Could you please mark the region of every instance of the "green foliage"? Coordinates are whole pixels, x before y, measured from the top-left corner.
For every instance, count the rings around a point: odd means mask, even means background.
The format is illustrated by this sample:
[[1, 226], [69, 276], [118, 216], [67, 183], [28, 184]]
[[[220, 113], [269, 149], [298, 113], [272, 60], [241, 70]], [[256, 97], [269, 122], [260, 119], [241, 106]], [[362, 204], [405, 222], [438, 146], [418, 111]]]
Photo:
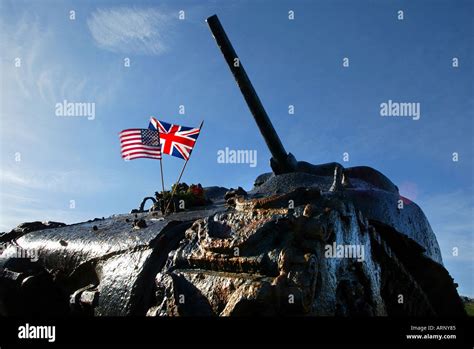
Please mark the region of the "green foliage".
[[474, 316], [474, 302], [467, 302], [469, 303], [465, 303], [465, 309], [468, 315], [470, 316]]
[[201, 206], [207, 204], [208, 202], [205, 198], [203, 188], [199, 185], [193, 185], [189, 186], [184, 183], [179, 183], [177, 189], [174, 184], [171, 191], [167, 191], [162, 194], [165, 202], [169, 202], [171, 198], [171, 194], [174, 189], [173, 200], [176, 202], [180, 202], [182, 199], [186, 208], [197, 206]]

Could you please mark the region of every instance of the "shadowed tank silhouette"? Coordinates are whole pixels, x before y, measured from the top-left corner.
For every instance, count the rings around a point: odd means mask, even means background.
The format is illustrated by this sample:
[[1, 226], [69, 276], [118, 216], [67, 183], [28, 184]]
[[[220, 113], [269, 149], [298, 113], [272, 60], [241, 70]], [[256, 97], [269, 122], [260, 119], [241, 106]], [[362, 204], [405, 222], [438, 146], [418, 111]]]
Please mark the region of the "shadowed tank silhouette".
[[208, 205], [164, 216], [158, 211], [119, 215], [71, 225], [23, 224], [0, 237], [5, 248], [0, 256], [0, 315], [49, 316], [63, 315], [108, 316], [142, 315], [155, 316], [218, 315], [295, 315], [375, 316], [382, 315], [418, 316], [463, 316], [465, 312], [452, 278], [444, 267], [436, 238], [422, 210], [414, 203], [400, 195], [396, 186], [379, 171], [365, 166], [346, 168], [337, 163], [315, 165], [295, 159], [283, 146], [217, 16], [211, 16], [207, 22], [244, 97], [272, 156], [270, 163], [273, 172], [260, 175], [249, 192], [218, 187], [203, 188]]

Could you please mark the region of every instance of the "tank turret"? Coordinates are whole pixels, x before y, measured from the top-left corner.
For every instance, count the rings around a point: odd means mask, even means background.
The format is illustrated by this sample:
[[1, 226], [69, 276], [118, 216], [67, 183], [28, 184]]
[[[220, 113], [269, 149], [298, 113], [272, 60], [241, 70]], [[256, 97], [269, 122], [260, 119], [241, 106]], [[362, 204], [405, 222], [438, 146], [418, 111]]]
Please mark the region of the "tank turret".
[[[321, 177], [333, 177], [333, 190], [344, 190], [346, 197], [356, 202], [371, 219], [376, 220], [393, 227], [398, 231], [413, 239], [426, 249], [426, 254], [438, 263], [442, 263], [441, 253], [435, 236], [424, 214], [416, 204], [400, 196], [396, 185], [388, 178], [380, 172], [368, 166], [362, 166], [346, 168], [337, 162], [316, 165], [303, 161], [297, 161], [291, 153], [287, 153], [260, 100], [244, 68], [242, 61], [235, 51], [217, 16], [213, 15], [207, 19], [207, 23], [230, 69], [272, 156], [269, 163], [275, 175], [298, 172], [313, 175], [313, 185], [326, 189]], [[399, 209], [404, 204], [404, 210]]]

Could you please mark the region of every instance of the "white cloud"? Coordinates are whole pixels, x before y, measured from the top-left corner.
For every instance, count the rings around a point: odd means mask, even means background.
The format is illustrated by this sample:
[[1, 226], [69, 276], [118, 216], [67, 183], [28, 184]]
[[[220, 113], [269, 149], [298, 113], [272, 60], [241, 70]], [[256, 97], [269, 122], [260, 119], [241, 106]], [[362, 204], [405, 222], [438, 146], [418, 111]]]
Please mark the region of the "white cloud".
[[123, 52], [128, 53], [158, 55], [164, 53], [167, 49], [166, 41], [169, 35], [171, 15], [162, 12], [152, 8], [140, 9], [124, 7], [119, 8], [103, 9], [96, 10], [87, 20], [87, 24], [92, 35], [99, 47], [115, 52]]

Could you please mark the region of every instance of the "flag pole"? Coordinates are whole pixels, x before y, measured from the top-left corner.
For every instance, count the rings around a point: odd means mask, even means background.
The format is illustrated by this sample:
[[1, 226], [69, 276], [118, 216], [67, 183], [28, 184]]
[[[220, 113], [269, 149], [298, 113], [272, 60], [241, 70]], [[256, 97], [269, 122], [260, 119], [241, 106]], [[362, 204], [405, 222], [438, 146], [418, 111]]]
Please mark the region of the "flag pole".
[[162, 158], [158, 159], [160, 160], [160, 168], [161, 174], [162, 190], [162, 191], [163, 196], [165, 191], [164, 180], [163, 171], [162, 162]]
[[[187, 164], [192, 154], [192, 150], [194, 150], [194, 148], [197, 142], [197, 138], [196, 141], [187, 160], [185, 162], [178, 178], [171, 193], [171, 196], [169, 201], [165, 209], [165, 215], [172, 201], [174, 194], [183, 174]], [[204, 120], [200, 123], [199, 130], [201, 130], [202, 126], [203, 126]]]
[[[162, 187], [162, 195], [164, 198], [165, 190], [164, 179], [162, 161], [162, 157], [163, 155], [161, 147], [161, 141], [159, 133], [159, 129], [156, 127], [155, 126], [157, 133], [158, 131], [158, 135], [160, 147], [161, 156], [159, 160], [160, 160], [160, 168]], [[154, 116], [151, 116], [150, 118], [150, 122], [151, 124], [154, 119]]]

